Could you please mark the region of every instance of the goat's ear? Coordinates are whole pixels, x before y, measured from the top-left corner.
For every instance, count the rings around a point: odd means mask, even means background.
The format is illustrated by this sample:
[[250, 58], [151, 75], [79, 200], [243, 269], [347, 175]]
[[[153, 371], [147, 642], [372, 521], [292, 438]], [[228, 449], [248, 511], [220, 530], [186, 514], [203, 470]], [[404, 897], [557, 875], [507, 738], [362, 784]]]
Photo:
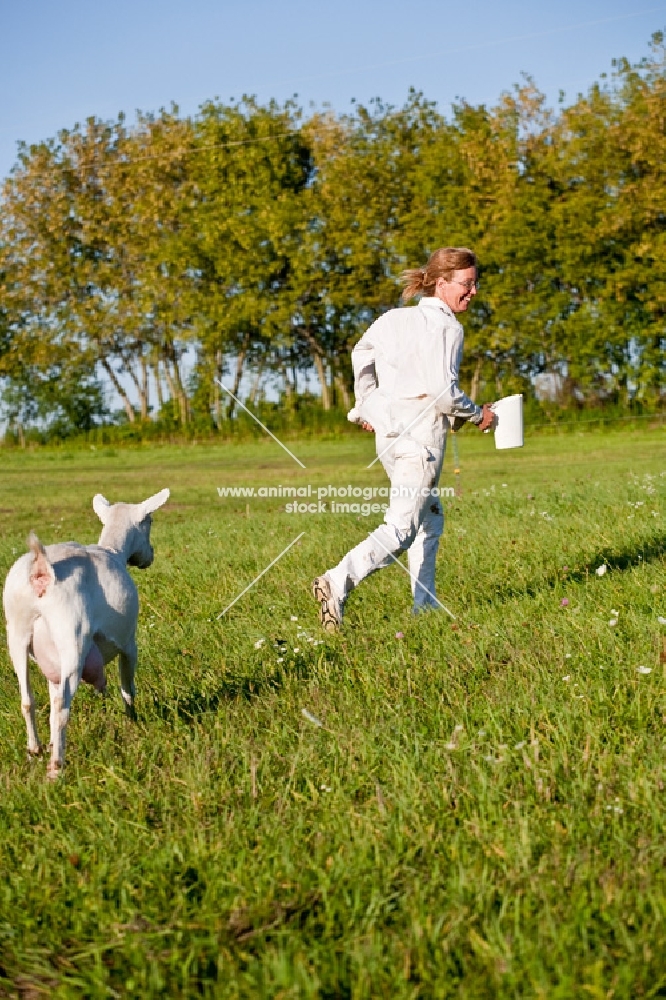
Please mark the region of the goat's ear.
[[111, 506], [105, 497], [101, 494], [96, 494], [93, 499], [92, 503], [93, 509], [102, 523], [105, 524], [108, 516], [108, 512]]
[[170, 490], [166, 488], [147, 499], [141, 504], [142, 518], [153, 512], [163, 505], [166, 502], [170, 495]]

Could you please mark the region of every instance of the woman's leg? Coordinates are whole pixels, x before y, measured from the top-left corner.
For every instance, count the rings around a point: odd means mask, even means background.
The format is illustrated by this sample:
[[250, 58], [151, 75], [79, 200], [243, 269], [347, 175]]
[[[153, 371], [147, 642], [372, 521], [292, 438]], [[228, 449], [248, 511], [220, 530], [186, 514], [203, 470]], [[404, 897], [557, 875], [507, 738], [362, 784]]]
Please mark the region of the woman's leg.
[[414, 599], [413, 610], [415, 614], [428, 607], [437, 607], [435, 588], [435, 572], [437, 552], [444, 525], [444, 519], [441, 501], [436, 497], [432, 497], [415, 538], [408, 551], [408, 564], [410, 573], [412, 594]]
[[444, 525], [443, 509], [438, 495], [434, 495], [434, 490], [438, 486], [445, 452], [446, 437], [431, 449], [435, 460], [429, 464], [428, 471], [431, 477], [428, 482], [428, 496], [421, 512], [420, 523], [414, 540], [408, 551], [408, 564], [411, 581], [411, 588], [414, 601], [413, 610], [416, 614], [424, 608], [438, 606], [435, 591], [435, 572], [437, 552]]
[[[428, 448], [410, 440], [399, 439], [394, 447], [382, 460], [391, 482], [391, 499], [383, 523], [345, 556], [337, 566], [328, 571], [326, 575], [343, 599], [369, 574], [391, 564], [400, 552], [410, 548], [417, 537], [423, 519], [435, 500], [429, 493], [437, 481], [441, 468], [443, 449], [438, 447]], [[433, 526], [427, 537], [430, 538], [435, 525], [432, 520]], [[434, 516], [431, 512], [429, 523]]]

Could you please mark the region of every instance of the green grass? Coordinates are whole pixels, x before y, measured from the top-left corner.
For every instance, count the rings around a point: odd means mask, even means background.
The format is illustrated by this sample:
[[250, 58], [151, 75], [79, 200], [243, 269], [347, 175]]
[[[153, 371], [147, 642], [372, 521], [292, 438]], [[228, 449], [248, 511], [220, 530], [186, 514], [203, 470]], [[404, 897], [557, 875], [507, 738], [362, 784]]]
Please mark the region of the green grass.
[[[666, 996], [666, 761], [666, 629], [657, 619], [666, 615], [666, 467], [663, 429], [529, 439], [523, 451], [495, 453], [491, 440], [469, 430], [460, 436], [462, 497], [444, 501], [448, 519], [438, 561], [438, 595], [451, 611], [410, 618], [409, 578], [396, 566], [370, 577], [351, 597], [342, 635], [320, 635], [309, 583], [377, 523], [379, 516], [285, 514], [282, 500], [219, 499], [218, 485], [384, 485], [368, 436], [289, 443], [308, 468], [303, 472], [274, 444], [4, 453], [0, 460], [0, 573], [4, 575], [33, 527], [44, 541], [97, 539], [92, 495], [136, 501], [169, 485], [172, 500], [154, 516], [155, 564], [136, 576], [140, 592], [138, 723], [125, 720], [113, 667], [106, 702], [86, 687], [77, 692], [69, 728], [66, 777], [48, 785], [43, 761], [27, 762], [17, 684], [0, 635], [0, 996], [34, 1000], [39, 997], [602, 998]], [[304, 537], [219, 621], [216, 615], [303, 530]], [[33, 671], [41, 736], [48, 734], [47, 684]], [[454, 483], [449, 453], [442, 485]]]

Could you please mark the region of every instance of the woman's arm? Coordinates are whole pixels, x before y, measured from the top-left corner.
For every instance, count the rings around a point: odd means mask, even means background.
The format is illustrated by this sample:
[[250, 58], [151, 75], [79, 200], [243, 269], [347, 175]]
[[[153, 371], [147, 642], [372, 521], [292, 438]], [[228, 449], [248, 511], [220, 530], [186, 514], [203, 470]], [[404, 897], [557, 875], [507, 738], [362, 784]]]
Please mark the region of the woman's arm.
[[375, 348], [373, 334], [374, 323], [363, 335], [352, 351], [352, 365], [354, 373], [354, 392], [357, 407], [361, 405], [364, 401], [378, 386], [375, 364]]

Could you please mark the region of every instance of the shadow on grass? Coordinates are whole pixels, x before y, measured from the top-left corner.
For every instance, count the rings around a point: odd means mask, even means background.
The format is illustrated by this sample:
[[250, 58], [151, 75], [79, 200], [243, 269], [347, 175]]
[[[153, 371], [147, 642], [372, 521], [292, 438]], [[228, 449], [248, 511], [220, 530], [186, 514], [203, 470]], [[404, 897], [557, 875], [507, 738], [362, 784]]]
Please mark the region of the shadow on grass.
[[173, 721], [177, 719], [189, 725], [205, 714], [217, 712], [221, 705], [239, 701], [249, 702], [268, 693], [282, 690], [287, 680], [306, 681], [314, 675], [316, 665], [300, 658], [286, 667], [256, 672], [252, 674], [231, 676], [226, 674], [217, 686], [205, 690], [195, 688], [186, 692], [174, 692], [174, 699], [168, 700], [152, 695], [152, 709], [155, 715], [163, 721]]
[[495, 596], [502, 598], [513, 598], [526, 595], [536, 597], [546, 588], [554, 589], [560, 583], [581, 583], [594, 576], [599, 566], [606, 565], [611, 571], [624, 571], [662, 559], [666, 554], [666, 536], [657, 536], [647, 541], [642, 545], [616, 551], [606, 549], [599, 551], [582, 565], [569, 568], [564, 572], [549, 575], [540, 580], [529, 582], [522, 586], [508, 584], [495, 590]]

